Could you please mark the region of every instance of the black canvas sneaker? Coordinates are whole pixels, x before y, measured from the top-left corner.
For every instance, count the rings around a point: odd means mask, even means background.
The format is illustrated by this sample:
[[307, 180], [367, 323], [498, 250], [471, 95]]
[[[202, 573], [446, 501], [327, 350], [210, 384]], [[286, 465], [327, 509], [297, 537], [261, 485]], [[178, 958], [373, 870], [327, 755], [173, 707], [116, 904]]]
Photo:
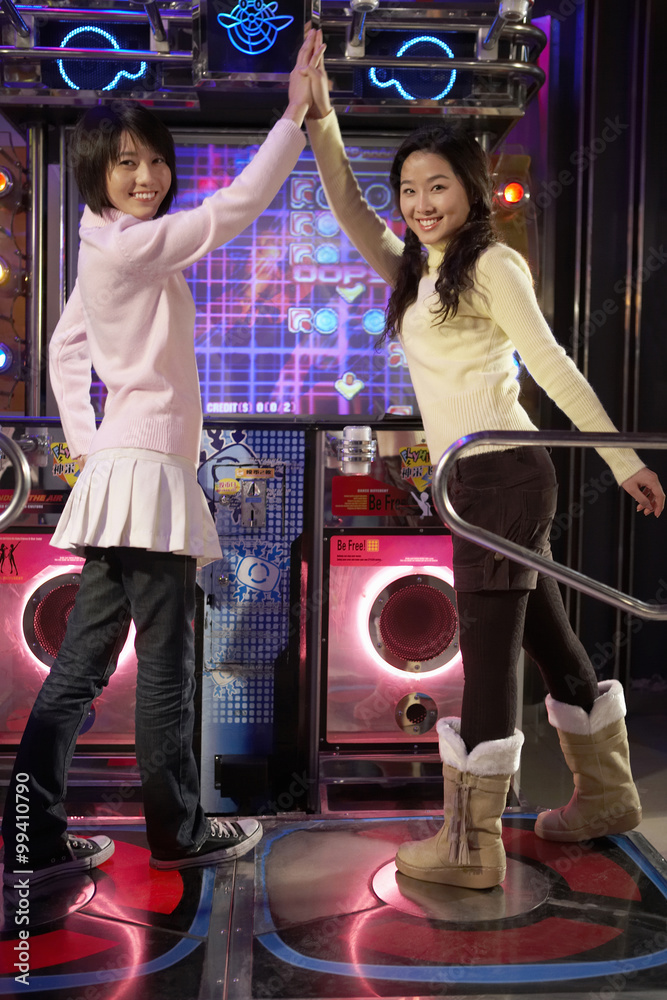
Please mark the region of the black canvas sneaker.
[[209, 866], [241, 857], [255, 846], [261, 839], [263, 832], [261, 824], [255, 819], [242, 819], [230, 821], [216, 818], [209, 820], [209, 830], [206, 838], [197, 851], [186, 855], [182, 854], [168, 858], [158, 858], [151, 854], [149, 863], [152, 868], [163, 870], [180, 869]]
[[28, 863], [9, 866], [6, 858], [3, 875], [3, 883], [11, 888], [20, 884], [24, 886], [38, 884], [47, 880], [76, 872], [84, 872], [100, 865], [113, 855], [116, 845], [109, 837], [100, 835], [89, 838], [84, 838], [68, 834], [66, 847], [52, 857], [32, 862], [28, 859]]

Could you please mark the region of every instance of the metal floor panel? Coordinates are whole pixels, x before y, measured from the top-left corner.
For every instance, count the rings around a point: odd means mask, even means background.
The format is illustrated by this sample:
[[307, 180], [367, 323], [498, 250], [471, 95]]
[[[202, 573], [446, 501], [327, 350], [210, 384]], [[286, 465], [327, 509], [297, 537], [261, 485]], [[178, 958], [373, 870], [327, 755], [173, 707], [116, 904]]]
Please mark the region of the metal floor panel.
[[256, 859], [255, 949], [252, 980], [245, 997], [306, 998], [436, 996], [496, 997], [521, 995], [605, 997], [610, 988], [615, 995], [664, 996], [667, 979], [667, 886], [664, 863], [640, 836], [616, 837], [580, 845], [550, 844], [533, 836], [533, 817], [504, 817], [504, 839], [508, 855], [508, 874], [503, 886], [481, 892], [423, 883], [397, 874], [392, 858], [400, 841], [431, 835], [438, 827], [437, 819], [383, 818], [356, 820], [312, 820], [268, 828]]
[[535, 995], [546, 1000], [664, 1000], [667, 995], [667, 864], [638, 833], [575, 845], [545, 843], [533, 835], [533, 816], [507, 813], [503, 821], [509, 871], [502, 887], [477, 891], [424, 883], [400, 875], [392, 862], [397, 846], [406, 839], [427, 837], [439, 827], [437, 817], [366, 815], [357, 818], [322, 816], [265, 819], [265, 836], [255, 851], [234, 863], [180, 873], [151, 871], [143, 828], [109, 824], [105, 831], [117, 841], [114, 857], [94, 872], [30, 888], [28, 945], [28, 980], [17, 984], [17, 916], [26, 911], [17, 894], [5, 888], [0, 939], [0, 997], [30, 994], [49, 1000], [172, 1000], [365, 1000], [369, 998], [504, 998]]

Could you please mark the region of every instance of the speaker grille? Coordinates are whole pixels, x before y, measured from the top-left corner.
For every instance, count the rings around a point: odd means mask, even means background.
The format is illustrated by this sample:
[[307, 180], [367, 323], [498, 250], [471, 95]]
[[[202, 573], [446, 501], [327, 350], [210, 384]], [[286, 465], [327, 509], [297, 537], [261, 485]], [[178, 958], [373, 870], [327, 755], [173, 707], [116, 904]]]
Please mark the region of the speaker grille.
[[379, 619], [380, 634], [385, 645], [392, 654], [408, 661], [428, 661], [438, 656], [450, 646], [457, 629], [457, 616], [455, 607], [443, 591], [424, 584], [411, 584], [394, 592], [384, 606]]
[[49, 656], [56, 657], [64, 638], [68, 619], [74, 604], [79, 585], [75, 583], [69, 583], [55, 588], [42, 598], [35, 609], [33, 623], [35, 639]]
[[47, 666], [51, 667], [60, 650], [65, 634], [69, 616], [73, 608], [80, 584], [80, 573], [74, 572], [59, 575], [45, 581], [33, 591], [25, 606], [23, 616], [23, 635], [27, 646], [33, 654]]

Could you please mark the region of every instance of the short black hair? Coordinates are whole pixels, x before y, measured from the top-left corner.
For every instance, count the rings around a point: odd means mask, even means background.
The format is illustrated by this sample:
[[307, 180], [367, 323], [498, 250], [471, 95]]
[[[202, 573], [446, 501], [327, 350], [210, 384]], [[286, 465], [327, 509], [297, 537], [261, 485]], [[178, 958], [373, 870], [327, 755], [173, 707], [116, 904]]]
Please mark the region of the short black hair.
[[153, 114], [140, 104], [115, 102], [114, 104], [97, 106], [88, 110], [76, 125], [69, 151], [69, 162], [73, 169], [76, 182], [83, 200], [94, 213], [101, 214], [104, 208], [114, 208], [108, 197], [107, 184], [108, 175], [119, 157], [121, 136], [124, 132], [162, 157], [171, 171], [171, 185], [156, 213], [157, 218], [169, 211], [177, 192], [176, 162], [173, 138], [168, 128]]

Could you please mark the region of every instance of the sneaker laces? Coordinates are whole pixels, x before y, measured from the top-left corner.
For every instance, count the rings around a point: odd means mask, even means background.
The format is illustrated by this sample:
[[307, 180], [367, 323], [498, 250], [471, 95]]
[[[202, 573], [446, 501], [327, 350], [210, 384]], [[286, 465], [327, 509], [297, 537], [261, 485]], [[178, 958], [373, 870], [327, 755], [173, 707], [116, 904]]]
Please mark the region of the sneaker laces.
[[74, 849], [93, 850], [95, 846], [92, 842], [86, 839], [73, 836], [68, 836], [68, 845]]
[[223, 839], [238, 838], [238, 832], [230, 821], [223, 820], [216, 818], [209, 819], [210, 826], [209, 837], [216, 839]]

